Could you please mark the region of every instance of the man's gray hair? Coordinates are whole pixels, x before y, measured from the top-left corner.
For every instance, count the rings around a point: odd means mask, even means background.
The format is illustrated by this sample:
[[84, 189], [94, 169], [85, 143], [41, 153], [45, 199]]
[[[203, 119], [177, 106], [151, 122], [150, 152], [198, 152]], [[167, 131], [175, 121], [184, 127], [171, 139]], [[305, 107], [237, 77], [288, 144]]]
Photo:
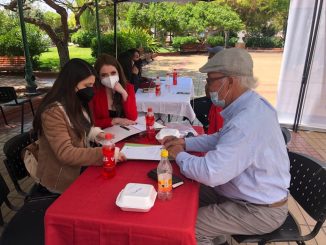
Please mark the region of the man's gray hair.
[[242, 86], [249, 89], [253, 89], [257, 87], [258, 86], [258, 82], [256, 78], [252, 76], [237, 76], [241, 85]]

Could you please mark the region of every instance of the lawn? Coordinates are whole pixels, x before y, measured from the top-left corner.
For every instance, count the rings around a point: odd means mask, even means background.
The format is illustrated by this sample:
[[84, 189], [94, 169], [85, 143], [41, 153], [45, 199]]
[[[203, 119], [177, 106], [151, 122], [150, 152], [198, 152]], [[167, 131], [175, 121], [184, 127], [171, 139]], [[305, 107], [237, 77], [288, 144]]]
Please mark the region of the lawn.
[[[39, 63], [40, 61], [39, 69], [41, 70], [45, 70], [58, 71], [59, 69], [59, 58], [56, 46], [51, 48], [49, 48], [49, 51], [41, 54], [40, 56]], [[95, 60], [95, 58], [91, 56], [91, 49], [89, 48], [82, 48], [74, 46], [69, 46], [70, 59], [71, 58], [80, 58], [85, 60], [93, 64]]]

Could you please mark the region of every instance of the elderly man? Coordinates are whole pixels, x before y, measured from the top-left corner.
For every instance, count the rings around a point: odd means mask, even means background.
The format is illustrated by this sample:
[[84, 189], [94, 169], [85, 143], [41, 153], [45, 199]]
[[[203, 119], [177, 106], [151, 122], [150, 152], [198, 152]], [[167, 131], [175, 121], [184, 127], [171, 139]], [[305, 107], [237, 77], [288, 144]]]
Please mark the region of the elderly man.
[[[198, 213], [196, 227], [196, 237], [198, 244], [227, 244], [226, 235], [239, 234], [261, 234], [268, 233], [278, 228], [285, 220], [288, 212], [287, 203], [288, 190], [290, 179], [288, 156], [275, 110], [267, 101], [252, 90], [256, 85], [256, 81], [253, 76], [253, 62], [248, 52], [242, 49], [233, 48], [220, 51], [203, 66], [200, 71], [207, 74], [208, 89], [213, 103], [224, 108], [221, 113], [224, 119], [224, 125], [220, 132], [214, 134], [184, 139], [178, 139], [171, 137], [166, 137], [163, 142], [169, 153], [176, 161], [184, 175], [201, 183], [200, 196], [200, 206]], [[207, 152], [204, 157], [197, 157], [185, 152], [185, 150]]]

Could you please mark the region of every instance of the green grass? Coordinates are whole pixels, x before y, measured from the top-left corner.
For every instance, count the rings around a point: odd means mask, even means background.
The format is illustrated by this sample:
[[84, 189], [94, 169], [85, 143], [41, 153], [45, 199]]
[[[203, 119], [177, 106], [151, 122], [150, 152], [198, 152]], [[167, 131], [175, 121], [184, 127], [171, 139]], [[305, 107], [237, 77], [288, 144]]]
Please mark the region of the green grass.
[[[40, 56], [39, 63], [40, 63], [39, 68], [41, 70], [45, 70], [58, 71], [60, 66], [59, 63], [59, 58], [56, 46], [51, 48], [49, 48], [49, 51], [41, 54]], [[69, 50], [70, 58], [80, 58], [85, 60], [92, 64], [95, 62], [95, 58], [91, 56], [91, 49], [89, 48], [84, 48], [73, 46], [69, 46]]]
[[172, 46], [170, 47], [159, 47], [158, 49], [158, 53], [165, 53], [174, 52], [178, 51], [178, 50], [172, 47]]

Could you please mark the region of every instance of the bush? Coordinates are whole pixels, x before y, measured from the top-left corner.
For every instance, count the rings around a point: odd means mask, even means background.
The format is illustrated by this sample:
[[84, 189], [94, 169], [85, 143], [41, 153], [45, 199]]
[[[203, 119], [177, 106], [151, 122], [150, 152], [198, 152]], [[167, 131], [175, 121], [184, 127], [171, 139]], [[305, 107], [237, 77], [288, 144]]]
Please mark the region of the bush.
[[[117, 47], [117, 51], [118, 55], [128, 50], [128, 49], [135, 48], [136, 46], [136, 42], [134, 38], [129, 35], [125, 32], [118, 32], [117, 35], [117, 43], [118, 43]], [[106, 53], [115, 56], [114, 38], [114, 34], [115, 33], [111, 32], [105, 34], [101, 36], [101, 42], [102, 50], [101, 48], [102, 53]], [[93, 57], [97, 57], [97, 53], [98, 43], [96, 38], [93, 38], [92, 41], [91, 45], [92, 55]]]
[[284, 46], [284, 43], [282, 39], [277, 37], [264, 37], [253, 36], [249, 37], [246, 37], [245, 39], [246, 45], [247, 47], [256, 48], [279, 48]]
[[[24, 51], [21, 33], [20, 26], [15, 26], [0, 36], [0, 55], [5, 56], [24, 56]], [[36, 67], [38, 66], [39, 55], [44, 52], [48, 50], [50, 43], [49, 39], [45, 36], [41, 30], [35, 26], [27, 24], [26, 26], [26, 30], [30, 54], [32, 58], [33, 66]]]
[[238, 38], [236, 37], [231, 37], [230, 39], [229, 37], [228, 44], [229, 46], [234, 47], [236, 46], [234, 45], [238, 42]]
[[206, 41], [208, 45], [212, 46], [210, 47], [220, 46], [224, 46], [224, 37], [222, 36], [210, 36], [206, 39], [208, 40]]
[[198, 43], [198, 41], [196, 37], [190, 36], [180, 37], [180, 36], [178, 37], [174, 37], [172, 42], [172, 46], [175, 48], [176, 48], [180, 49], [181, 46], [185, 44], [193, 44]]
[[[118, 55], [123, 52], [127, 51], [129, 49], [134, 48], [138, 48], [142, 47], [145, 51], [156, 52], [158, 49], [158, 44], [153, 37], [146, 32], [146, 31], [139, 28], [133, 29], [126, 29], [121, 31], [117, 33], [118, 45], [117, 49]], [[101, 36], [102, 48], [102, 52], [110, 54], [115, 56], [114, 43], [114, 33], [110, 32], [105, 34]], [[91, 45], [92, 52], [92, 56], [96, 57], [97, 51], [97, 39], [93, 37]]]
[[81, 30], [79, 30], [71, 36], [71, 41], [76, 44], [80, 47], [90, 47], [93, 38], [96, 37], [96, 33], [85, 30], [79, 29]]

